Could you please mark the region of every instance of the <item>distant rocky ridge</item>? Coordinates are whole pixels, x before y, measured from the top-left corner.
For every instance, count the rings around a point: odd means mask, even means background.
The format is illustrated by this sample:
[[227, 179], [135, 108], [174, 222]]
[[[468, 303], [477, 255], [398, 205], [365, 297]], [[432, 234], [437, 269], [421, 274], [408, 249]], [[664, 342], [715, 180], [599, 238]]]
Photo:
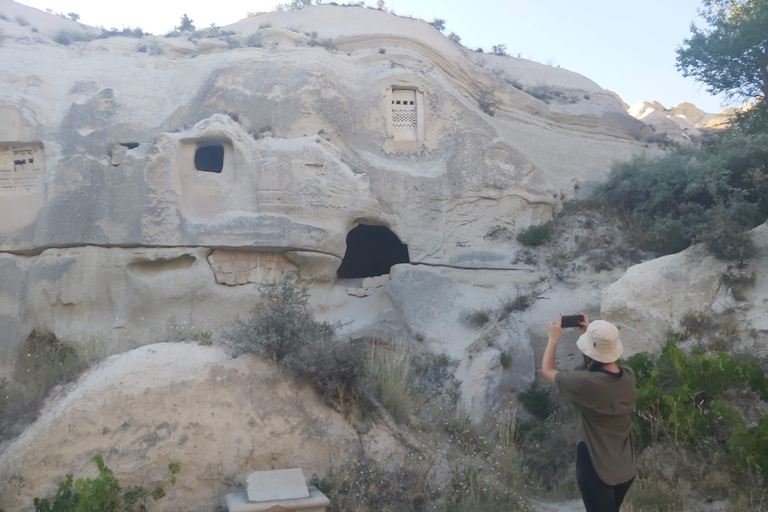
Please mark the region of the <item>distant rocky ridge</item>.
[[729, 120], [740, 108], [727, 108], [718, 113], [708, 113], [700, 109], [691, 103], [684, 102], [668, 109], [656, 101], [643, 101], [627, 107], [627, 112], [635, 118], [652, 127], [657, 134], [666, 134], [672, 139], [678, 141], [689, 141], [693, 138], [701, 136], [703, 129], [718, 129], [727, 126]]

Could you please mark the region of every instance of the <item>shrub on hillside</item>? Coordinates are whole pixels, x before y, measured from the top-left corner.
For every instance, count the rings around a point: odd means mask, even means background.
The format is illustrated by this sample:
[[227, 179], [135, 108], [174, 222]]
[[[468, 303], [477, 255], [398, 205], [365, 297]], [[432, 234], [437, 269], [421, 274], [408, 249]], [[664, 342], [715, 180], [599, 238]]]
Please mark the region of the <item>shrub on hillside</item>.
[[[48, 499], [34, 498], [35, 512], [80, 512], [95, 511], [130, 512], [146, 512], [149, 498], [156, 502], [166, 496], [163, 487], [158, 485], [151, 491], [143, 486], [121, 487], [119, 482], [114, 476], [113, 472], [105, 465], [101, 455], [95, 455], [92, 460], [96, 463], [99, 473], [95, 479], [87, 478], [79, 478], [73, 482], [73, 475], [69, 473], [64, 481], [60, 483], [52, 502]], [[177, 462], [171, 462], [168, 466], [168, 472], [165, 477], [166, 481], [172, 484], [176, 481], [176, 475], [180, 470], [181, 465]]]
[[65, 31], [63, 30], [56, 33], [53, 37], [53, 39], [56, 43], [67, 46], [75, 42], [87, 42], [92, 40], [93, 38], [89, 35], [78, 32]]
[[628, 162], [615, 164], [608, 181], [599, 188], [596, 195], [599, 200], [632, 214], [634, 238], [641, 248], [664, 254], [677, 252], [694, 243], [703, 242], [718, 258], [737, 261], [741, 264], [756, 254], [756, 250], [746, 231], [768, 219], [768, 133], [747, 134], [737, 128], [708, 139], [700, 148], [680, 148], [660, 158], [638, 157]]
[[[642, 447], [665, 439], [697, 445], [709, 439], [721, 444], [727, 441], [732, 453], [751, 465], [751, 469], [761, 471], [768, 477], [768, 453], [762, 454], [749, 449], [749, 442], [763, 435], [761, 427], [749, 431], [737, 412], [723, 399], [730, 390], [750, 390], [763, 400], [768, 400], [768, 381], [762, 368], [753, 360], [737, 360], [723, 352], [709, 354], [695, 347], [689, 356], [678, 347], [676, 338], [670, 338], [660, 355], [641, 353], [630, 357], [626, 362], [635, 372], [638, 393], [633, 427]], [[761, 422], [768, 430], [768, 419], [764, 418], [765, 423]]]
[[552, 228], [551, 230], [551, 224], [547, 223], [546, 224], [531, 226], [518, 234], [516, 238], [521, 244], [528, 246], [539, 246], [550, 240]]
[[286, 275], [276, 284], [263, 285], [260, 291], [262, 300], [255, 308], [250, 319], [239, 323], [227, 336], [237, 355], [250, 352], [265, 355], [278, 362], [282, 361], [288, 355], [294, 354], [311, 345], [329, 340], [334, 334], [336, 326], [327, 322], [317, 322], [308, 307], [309, 294], [305, 288], [294, 285], [292, 276]]
[[369, 398], [362, 385], [366, 373], [367, 347], [365, 343], [340, 339], [319, 337], [312, 340], [298, 351], [291, 353], [284, 359], [283, 364], [309, 383], [321, 394], [326, 403], [337, 406], [344, 411], [353, 410], [357, 407], [366, 410], [370, 407]]

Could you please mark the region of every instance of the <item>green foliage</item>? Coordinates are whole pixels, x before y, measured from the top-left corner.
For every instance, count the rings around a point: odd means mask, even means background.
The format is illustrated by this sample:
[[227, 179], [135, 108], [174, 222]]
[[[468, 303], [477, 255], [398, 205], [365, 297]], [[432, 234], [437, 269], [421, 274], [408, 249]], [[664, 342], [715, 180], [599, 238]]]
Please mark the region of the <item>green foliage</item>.
[[189, 18], [186, 12], [180, 19], [180, 24], [174, 29], [180, 32], [194, 32], [196, 29], [193, 20]]
[[[112, 472], [105, 464], [101, 455], [97, 455], [92, 458], [99, 470], [99, 476], [93, 480], [89, 478], [80, 478], [73, 482], [73, 475], [69, 473], [64, 481], [60, 483], [52, 502], [48, 499], [34, 498], [35, 512], [147, 512], [148, 497], [158, 501], [166, 495], [163, 489], [159, 484], [152, 492], [141, 486], [122, 488]], [[180, 471], [180, 463], [171, 461], [166, 478], [170, 483], [175, 483], [176, 479], [175, 475]]]
[[513, 362], [513, 358], [512, 357], [509, 353], [505, 352], [503, 352], [500, 356], [500, 363], [503, 369], [507, 369], [511, 368]]
[[75, 42], [87, 42], [92, 40], [92, 37], [84, 33], [61, 30], [53, 36], [53, 39], [56, 43], [67, 46]]
[[748, 388], [763, 400], [768, 399], [768, 381], [762, 368], [753, 360], [737, 360], [723, 352], [708, 354], [696, 347], [688, 356], [678, 347], [676, 339], [671, 337], [659, 357], [644, 352], [633, 356], [625, 361], [635, 371], [637, 390], [636, 411], [632, 425], [642, 447], [664, 439], [696, 445], [713, 442], [726, 445], [730, 455], [744, 467], [768, 477], [768, 451], [764, 448], [768, 439], [768, 416], [763, 418], [758, 426], [750, 430], [735, 410], [723, 399], [728, 390]]
[[692, 35], [677, 50], [677, 67], [686, 77], [691, 76], [706, 85], [709, 92], [713, 94], [725, 93], [728, 97], [757, 98], [762, 94], [768, 96], [768, 37], [768, 0], [704, 0], [704, 8], [699, 12], [708, 26], [703, 29], [691, 24]]
[[123, 27], [122, 29], [118, 29], [113, 27], [109, 29], [105, 29], [104, 27], [98, 27], [102, 29], [102, 33], [96, 39], [101, 39], [120, 36], [126, 37], [141, 38], [147, 35], [141, 28], [137, 27], [138, 28]]
[[736, 261], [741, 265], [756, 254], [756, 248], [746, 231], [765, 221], [768, 216], [768, 133], [748, 135], [734, 129], [711, 139], [701, 148], [682, 148], [657, 159], [642, 156], [614, 166], [607, 182], [597, 189], [596, 198], [632, 215], [633, 237], [642, 249], [668, 254], [680, 251], [694, 243], [703, 242], [717, 258]]
[[507, 48], [505, 44], [500, 44], [498, 45], [494, 45], [492, 48], [493, 53], [496, 55], [502, 56], [506, 56], [508, 55], [507, 50]]
[[336, 326], [327, 322], [319, 322], [315, 320], [308, 306], [309, 295], [306, 289], [294, 285], [291, 276], [286, 275], [279, 283], [262, 286], [260, 291], [262, 300], [254, 310], [251, 318], [245, 322], [241, 322], [227, 335], [237, 355], [249, 352], [266, 355], [279, 363], [288, 355], [297, 353], [312, 344], [325, 342], [333, 336]]
[[246, 46], [249, 47], [255, 47], [260, 48], [264, 45], [263, 44], [260, 37], [256, 34], [253, 34], [249, 35], [246, 41]]
[[461, 45], [461, 37], [455, 33], [454, 32], [450, 32], [447, 37], [451, 41], [457, 44]]
[[432, 22], [427, 22], [431, 25], [437, 29], [442, 33], [445, 29], [445, 25], [446, 21], [443, 19], [438, 18], [434, 18]]
[[539, 246], [549, 241], [552, 231], [551, 225], [548, 223], [544, 224], [531, 226], [519, 233], [516, 238], [521, 244], [528, 246]]
[[519, 393], [518, 397], [520, 401], [533, 416], [540, 420], [546, 420], [554, 412], [555, 408], [551, 395], [551, 388], [548, 386], [541, 386], [535, 381], [527, 390]]
[[479, 329], [486, 325], [491, 319], [491, 312], [487, 309], [480, 309], [478, 310], [470, 310], [463, 312], [459, 319], [462, 324], [470, 328]]
[[[300, 10], [304, 8], [308, 7], [312, 5], [312, 0], [292, 0], [291, 2], [277, 5], [275, 8], [276, 11], [280, 11], [289, 12]], [[320, 2], [320, 0], [316, 0], [316, 4]]]
[[312, 47], [319, 46], [324, 48], [329, 51], [335, 50], [336, 49], [332, 39], [328, 38], [319, 39], [316, 37], [312, 37], [307, 44]]

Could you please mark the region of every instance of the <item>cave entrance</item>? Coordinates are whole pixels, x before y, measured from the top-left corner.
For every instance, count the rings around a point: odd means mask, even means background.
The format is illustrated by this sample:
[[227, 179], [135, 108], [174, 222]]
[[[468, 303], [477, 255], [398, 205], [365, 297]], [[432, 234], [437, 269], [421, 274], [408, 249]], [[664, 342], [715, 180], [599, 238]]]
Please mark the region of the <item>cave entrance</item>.
[[219, 144], [215, 145], [209, 145], [198, 147], [195, 153], [194, 159], [194, 163], [196, 170], [206, 172], [221, 173], [223, 169], [224, 157], [224, 147]]
[[388, 274], [392, 266], [401, 263], [409, 263], [408, 249], [392, 231], [383, 226], [373, 226], [360, 224], [349, 232], [346, 239], [347, 249], [341, 264], [337, 272], [337, 276], [343, 279], [373, 277]]

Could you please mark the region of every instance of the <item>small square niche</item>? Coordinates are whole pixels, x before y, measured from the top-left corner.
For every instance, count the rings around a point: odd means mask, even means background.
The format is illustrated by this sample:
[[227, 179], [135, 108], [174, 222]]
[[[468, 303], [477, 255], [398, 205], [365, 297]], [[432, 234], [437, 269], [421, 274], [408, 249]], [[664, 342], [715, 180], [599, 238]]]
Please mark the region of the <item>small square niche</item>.
[[224, 166], [224, 148], [222, 144], [208, 144], [210, 145], [200, 146], [196, 149], [194, 160], [195, 169], [202, 172], [221, 173]]

